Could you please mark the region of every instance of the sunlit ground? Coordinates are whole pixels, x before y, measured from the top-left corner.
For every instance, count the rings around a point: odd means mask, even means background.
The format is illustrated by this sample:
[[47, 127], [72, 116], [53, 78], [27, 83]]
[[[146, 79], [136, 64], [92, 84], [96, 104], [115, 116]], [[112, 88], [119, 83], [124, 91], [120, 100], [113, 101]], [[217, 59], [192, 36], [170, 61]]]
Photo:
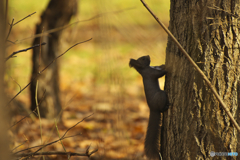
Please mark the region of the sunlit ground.
[[[71, 131], [70, 136], [80, 132], [83, 135], [64, 140], [64, 144], [67, 151], [78, 152], [84, 152], [89, 145], [91, 145], [90, 150], [98, 147], [98, 152], [92, 156], [99, 159], [102, 157], [111, 159], [118, 158], [141, 159], [143, 157], [143, 146], [148, 117], [148, 108], [146, 104], [140, 75], [133, 69], [128, 67], [129, 58], [137, 58], [143, 55], [151, 55], [152, 65], [159, 65], [165, 63], [165, 50], [167, 42], [167, 36], [143, 6], [139, 0], [114, 0], [110, 1], [104, 0], [81, 0], [79, 4], [79, 12], [77, 16], [71, 19], [71, 23], [78, 22], [66, 29], [63, 33], [60, 46], [60, 54], [76, 43], [93, 37], [92, 41], [79, 45], [67, 52], [64, 56], [59, 59], [60, 67], [60, 84], [62, 105], [64, 109], [63, 114], [63, 123], [59, 125], [60, 134], [62, 134], [70, 127], [86, 116], [95, 113], [86, 121], [81, 123]], [[9, 24], [13, 17], [15, 22], [36, 11], [37, 13], [26, 19], [13, 27], [9, 39], [15, 43], [7, 48], [8, 54], [31, 46], [35, 29], [35, 25], [39, 22], [41, 13], [47, 7], [48, 0], [35, 1], [11, 0], [9, 7]], [[28, 84], [30, 80], [31, 66], [31, 51], [18, 53], [17, 57], [8, 60], [6, 77], [8, 94], [11, 97], [19, 91], [19, 86], [22, 88]], [[27, 140], [27, 143], [17, 149], [18, 150], [41, 144], [39, 129], [39, 120], [33, 121], [29, 118], [17, 125], [13, 130], [13, 148]], [[149, 5], [159, 18], [167, 25], [169, 20], [169, 1], [161, 0], [145, 0]], [[58, 138], [56, 131], [51, 131], [55, 124], [43, 120], [43, 140], [49, 142]], [[29, 88], [28, 88], [16, 98], [24, 107], [29, 108], [30, 104], [29, 97]], [[60, 142], [45, 149], [48, 151], [64, 151]], [[23, 117], [23, 113], [17, 113], [20, 111], [15, 111], [13, 115], [15, 122]], [[160, 79], [162, 89], [164, 79]], [[102, 15], [94, 19], [95, 15]], [[80, 157], [75, 157], [75, 159], [80, 159]]]

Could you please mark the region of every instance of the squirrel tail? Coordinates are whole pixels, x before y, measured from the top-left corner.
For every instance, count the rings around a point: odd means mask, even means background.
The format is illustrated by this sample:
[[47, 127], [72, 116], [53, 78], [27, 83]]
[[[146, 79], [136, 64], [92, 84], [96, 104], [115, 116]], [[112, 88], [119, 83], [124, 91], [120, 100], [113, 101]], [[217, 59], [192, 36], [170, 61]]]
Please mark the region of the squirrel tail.
[[153, 160], [159, 160], [159, 142], [160, 144], [159, 137], [159, 133], [160, 125], [159, 127], [160, 121], [160, 112], [152, 111], [150, 109], [150, 114], [149, 119], [147, 131], [145, 140], [145, 144], [144, 148], [146, 156], [150, 159]]

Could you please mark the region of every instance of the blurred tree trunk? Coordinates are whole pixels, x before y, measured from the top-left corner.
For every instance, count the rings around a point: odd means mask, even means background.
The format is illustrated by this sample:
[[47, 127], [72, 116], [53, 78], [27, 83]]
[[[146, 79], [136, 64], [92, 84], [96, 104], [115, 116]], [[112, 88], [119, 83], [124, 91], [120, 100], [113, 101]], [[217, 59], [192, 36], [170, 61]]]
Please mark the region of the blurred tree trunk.
[[[39, 105], [40, 113], [41, 117], [50, 118], [48, 119], [54, 118], [59, 114], [61, 110], [61, 106], [59, 94], [59, 80], [58, 61], [56, 61], [49, 66], [47, 70], [42, 73], [36, 81], [35, 79], [31, 85], [31, 108], [33, 111], [36, 107], [36, 97], [36, 84], [38, 80], [37, 99], [39, 103], [41, 99], [41, 102]], [[46, 9], [41, 16], [41, 23], [36, 26], [36, 34], [40, 34], [52, 29], [58, 28], [68, 24], [71, 18], [77, 11], [77, 0], [51, 0], [48, 5]], [[33, 65], [32, 72], [32, 78], [34, 78], [38, 73], [41, 70], [45, 67], [60, 54], [58, 51], [60, 45], [59, 43], [61, 36], [62, 30], [55, 32], [43, 36], [35, 38], [33, 44], [39, 44], [41, 40], [41, 42], [46, 42], [47, 44], [41, 47], [41, 54], [39, 48], [34, 48], [32, 58]]]
[[[182, 54], [173, 41], [169, 37], [166, 52], [166, 65], [168, 72], [165, 83], [165, 89], [168, 93], [170, 104], [170, 108], [163, 116], [163, 122], [161, 152], [164, 160], [177, 159], [211, 159], [210, 152], [240, 152], [239, 134], [235, 128], [227, 115], [200, 75], [192, 67], [189, 62]], [[213, 0], [209, 1], [203, 0], [187, 0], [181, 1], [175, 0], [171, 0], [170, 17], [170, 22], [169, 29], [180, 43], [204, 72], [208, 78], [216, 88], [219, 94], [228, 106], [232, 114], [239, 124], [239, 99], [240, 95], [238, 83], [240, 76], [240, 70], [239, 66], [240, 60], [239, 48], [240, 44], [239, 29], [240, 18], [236, 15], [240, 15], [240, 2], [231, 0]], [[236, 159], [236, 157], [221, 157], [221, 159]], [[208, 8], [215, 6], [219, 8]]]
[[4, 159], [8, 160], [11, 159], [10, 156], [9, 144], [8, 131], [9, 118], [8, 115], [8, 109], [6, 106], [6, 101], [4, 85], [4, 81], [5, 63], [5, 43], [6, 31], [4, 11], [4, 1], [0, 1], [0, 44], [0, 131], [1, 129], [0, 136], [0, 159]]

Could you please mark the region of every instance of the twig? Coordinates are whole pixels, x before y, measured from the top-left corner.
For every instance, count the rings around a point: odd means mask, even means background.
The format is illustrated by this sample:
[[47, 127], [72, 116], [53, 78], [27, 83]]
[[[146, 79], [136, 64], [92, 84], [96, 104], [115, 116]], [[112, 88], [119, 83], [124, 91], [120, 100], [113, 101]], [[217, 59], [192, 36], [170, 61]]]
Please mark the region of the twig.
[[[25, 116], [17, 122], [12, 125], [9, 129], [10, 129], [22, 121], [29, 116], [31, 117], [32, 120], [35, 120], [35, 116], [31, 116], [33, 113], [37, 113], [35, 111], [37, 110], [37, 106], [34, 110], [29, 113], [29, 112], [27, 109], [28, 115]], [[42, 103], [46, 92], [46, 90], [45, 90], [42, 97], [39, 102], [39, 105]]]
[[12, 43], [13, 44], [17, 44], [15, 42], [17, 41], [14, 42], [9, 40], [5, 40], [8, 42]]
[[15, 79], [10, 76], [10, 77], [18, 86], [21, 91], [21, 86], [20, 85]]
[[[43, 144], [43, 140], [42, 129], [42, 123], [40, 114], [39, 105], [37, 97], [37, 92], [38, 94], [37, 90], [38, 92], [38, 79], [36, 83], [35, 96], [36, 106], [39, 120], [40, 134], [41, 140], [41, 144]], [[43, 148], [41, 152], [42, 154], [43, 150]], [[44, 156], [43, 159], [45, 159]]]
[[28, 140], [25, 140], [23, 143], [17, 146], [11, 150], [12, 152], [19, 147], [25, 144]]
[[16, 97], [30, 85], [33, 81], [34, 80], [43, 72], [53, 63], [59, 58], [62, 56], [68, 51], [72, 48], [79, 44], [87, 42], [91, 40], [92, 40], [92, 38], [87, 40], [86, 40], [82, 42], [76, 43], [76, 44], [72, 46], [63, 53], [57, 57], [51, 62], [42, 70], [28, 83], [25, 87], [21, 90], [8, 102], [6, 106], [8, 106]]
[[34, 12], [30, 14], [20, 20], [13, 24], [13, 26], [17, 24], [27, 18], [31, 16], [37, 12]]
[[[37, 109], [36, 107], [34, 110], [30, 112], [27, 108], [26, 111], [26, 112], [29, 114], [25, 116], [21, 119], [12, 125], [9, 129], [10, 129], [22, 121], [26, 118], [30, 116], [30, 117], [33, 121], [36, 119], [35, 116], [31, 116], [33, 113], [37, 113], [35, 112]], [[42, 103], [46, 92], [46, 90], [45, 90], [42, 97], [39, 102], [39, 105]]]
[[[52, 151], [46, 152], [36, 153], [33, 155], [59, 155], [74, 156], [88, 156], [88, 157], [92, 155], [93, 154], [99, 150], [97, 149], [96, 149], [92, 151], [87, 154], [85, 153], [68, 152]], [[33, 153], [24, 153], [20, 154], [15, 154], [16, 157], [23, 157], [32, 156]]]
[[176, 44], [181, 51], [186, 57], [193, 66], [200, 74], [208, 85], [211, 90], [216, 97], [227, 114], [234, 125], [240, 134], [240, 128], [238, 124], [233, 117], [228, 108], [221, 97], [219, 95], [214, 87], [203, 72], [192, 59], [189, 55], [184, 49], [181, 45], [172, 34], [159, 19], [151, 10], [144, 1], [145, 0], [140, 0], [143, 4], [145, 7], [155, 19], [158, 23], [172, 39]]
[[65, 137], [65, 136], [69, 130], [70, 130], [76, 126], [80, 123], [94, 114], [93, 112], [92, 114], [84, 118], [73, 126], [68, 129], [64, 134], [62, 137], [62, 138]]
[[[9, 130], [10, 129], [19, 123], [32, 114], [33, 114], [33, 111], [30, 113], [26, 116], [25, 116], [21, 119], [15, 123], [11, 126], [10, 126]], [[36, 110], [36, 109], [35, 108], [35, 110]]]
[[[52, 144], [56, 143], [61, 140], [59, 139], [57, 140], [56, 140], [52, 142], [45, 144], [45, 145], [41, 145], [35, 146], [25, 149], [18, 151], [14, 153], [13, 152], [14, 156], [16, 153], [16, 155], [21, 152], [30, 150], [31, 149], [39, 147], [42, 147], [46, 145], [47, 146], [51, 145]], [[75, 134], [77, 135], [68, 136], [61, 139], [62, 140], [73, 137], [78, 135], [82, 135], [80, 134]]]
[[14, 18], [13, 18], [11, 23], [10, 26], [8, 34], [6, 38], [6, 42], [7, 41], [11, 32], [13, 26]]
[[[39, 59], [38, 68], [38, 72], [39, 72], [41, 64], [41, 58], [42, 50], [41, 45], [39, 48]], [[40, 39], [40, 44], [42, 43], [43, 36], [41, 36]], [[42, 34], [43, 35], [44, 30], [44, 26], [43, 25]]]
[[[68, 132], [70, 130], [86, 119], [93, 115], [94, 113], [84, 118], [80, 121], [68, 129], [67, 130], [64, 134], [59, 140], [62, 140]], [[49, 145], [47, 144], [45, 145], [44, 145], [38, 149], [30, 155], [27, 157], [25, 158], [27, 159], [31, 156], [35, 155], [36, 153], [45, 147]]]
[[89, 41], [93, 39], [91, 38], [82, 42], [76, 43], [76, 44], [72, 46], [63, 53], [57, 57], [51, 62], [41, 71], [38, 73], [40, 74], [44, 71], [53, 63], [59, 58], [62, 56], [71, 49], [76, 46], [82, 43], [88, 42]]
[[48, 35], [48, 34], [60, 31], [72, 26], [73, 25], [84, 22], [86, 22], [102, 17], [109, 14], [109, 15], [116, 14], [123, 12], [127, 10], [130, 10], [135, 8], [133, 7], [129, 8], [128, 8], [115, 11], [106, 12], [98, 14], [88, 19], [82, 20], [77, 21], [67, 25], [60, 27], [48, 30], [43, 33], [43, 34], [41, 33], [25, 38], [18, 41], [19, 43], [23, 41], [31, 38], [35, 38]]
[[[14, 20], [14, 18], [13, 18], [11, 23], [10, 26], [8, 34], [6, 37], [6, 41], [13, 43], [12, 41], [8, 40], [10, 34], [13, 26], [17, 24], [27, 18], [36, 13], [35, 11], [34, 13], [30, 14], [22, 19], [13, 24]], [[8, 6], [8, 0], [6, 0], [6, 4], [5, 19], [5, 23], [7, 20]]]
[[[63, 142], [62, 142], [58, 128], [57, 123], [55, 118], [55, 124], [56, 128], [59, 138], [61, 144], [64, 150], [64, 152], [67, 152], [65, 147], [64, 146]], [[68, 160], [70, 160], [69, 155], [68, 156]]]
[[43, 45], [47, 44], [44, 42], [43, 43], [34, 45], [34, 46], [24, 49], [14, 52], [10, 55], [7, 57], [5, 61], [6, 61], [11, 58], [15, 56], [16, 54], [21, 52], [25, 52], [36, 47], [38, 47], [42, 45]]

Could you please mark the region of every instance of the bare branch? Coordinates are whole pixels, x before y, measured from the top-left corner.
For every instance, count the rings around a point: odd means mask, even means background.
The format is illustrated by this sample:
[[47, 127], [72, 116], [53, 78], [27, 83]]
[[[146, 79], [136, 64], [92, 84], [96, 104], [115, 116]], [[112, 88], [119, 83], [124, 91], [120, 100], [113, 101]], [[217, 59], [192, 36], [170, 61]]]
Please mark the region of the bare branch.
[[82, 43], [88, 42], [89, 41], [93, 39], [91, 38], [82, 42], [76, 43], [76, 44], [72, 46], [63, 53], [57, 57], [51, 62], [41, 71], [38, 73], [40, 74], [44, 71], [53, 63], [59, 58], [62, 56], [71, 49], [76, 46]]
[[[87, 154], [85, 153], [68, 152], [52, 151], [46, 152], [36, 153], [33, 155], [59, 155], [74, 156], [86, 156], [90, 157], [90, 156], [98, 151], [98, 149], [96, 149], [92, 151]], [[23, 153], [21, 154], [15, 154], [16, 157], [24, 157], [31, 156], [34, 154], [32, 153]]]
[[68, 129], [64, 134], [62, 137], [62, 138], [65, 137], [65, 136], [69, 130], [70, 130], [76, 126], [80, 123], [94, 114], [93, 112], [92, 114], [84, 118], [73, 126]]
[[[67, 130], [64, 134], [58, 141], [63, 140], [65, 136], [68, 132], [69, 131], [83, 121], [93, 115], [93, 114], [90, 115], [84, 118], [80, 121], [68, 129]], [[27, 155], [29, 156], [24, 159], [27, 159], [31, 156], [35, 155], [36, 153], [44, 148], [49, 145], [53, 143], [49, 143], [49, 144], [44, 145], [38, 149], [30, 155]], [[40, 152], [39, 154], [41, 154]]]
[[[33, 119], [31, 120], [35, 120], [36, 119], [35, 116], [30, 116], [34, 113], [37, 113], [35, 112], [37, 109], [36, 107], [34, 110], [29, 113], [29, 112], [26, 108], [26, 110], [28, 113], [29, 114], [25, 116], [21, 119], [15, 123], [11, 126], [10, 126], [9, 130], [10, 129], [25, 119], [25, 118], [30, 117]], [[46, 91], [47, 90], [45, 90], [42, 97], [39, 102], [39, 106], [41, 104], [44, 98]]]
[[[52, 144], [56, 143], [61, 140], [59, 139], [57, 140], [56, 140], [47, 144], [43, 145], [34, 146], [29, 148], [18, 151], [12, 154], [17, 154], [21, 152], [30, 150], [31, 149], [46, 146], [44, 145], [48, 146]], [[75, 134], [77, 135], [68, 136], [61, 139], [62, 140], [73, 137], [80, 135], [82, 134]]]
[[[9, 40], [8, 39], [12, 29], [12, 27], [25, 19], [36, 13], [35, 11], [34, 13], [32, 13], [20, 20], [13, 24], [14, 20], [14, 17], [12, 20], [11, 24], [9, 24], [10, 26], [8, 34], [6, 38], [7, 43], [8, 42], [15, 43]], [[5, 12], [6, 15], [5, 15], [7, 19], [7, 14], [8, 12], [7, 13], [8, 9], [8, 0], [6, 2], [6, 14]]]
[[13, 26], [14, 18], [13, 18], [11, 23], [10, 26], [8, 34], [6, 38], [6, 42], [7, 41], [11, 32]]
[[68, 51], [72, 48], [79, 44], [87, 42], [91, 40], [93, 40], [91, 39], [93, 38], [89, 39], [85, 41], [77, 43], [76, 44], [72, 46], [63, 53], [57, 57], [51, 62], [42, 70], [28, 83], [25, 87], [21, 90], [8, 102], [6, 106], [8, 106], [16, 97], [30, 85], [33, 81], [34, 80], [44, 71], [53, 63], [59, 58], [62, 56]]
[[28, 140], [26, 140], [21, 144], [12, 149], [12, 151], [13, 151], [19, 147], [25, 144]]
[[19, 123], [32, 114], [34, 113], [32, 112], [30, 113], [26, 116], [25, 116], [21, 119], [15, 123], [11, 126], [10, 126], [9, 130], [10, 129]]
[[120, 10], [108, 12], [101, 13], [94, 16], [88, 19], [77, 21], [67, 25], [60, 27], [48, 30], [44, 32], [42, 33], [44, 34], [41, 33], [25, 38], [18, 41], [19, 42], [32, 38], [35, 38], [48, 35], [48, 34], [63, 30], [73, 25], [75, 25], [79, 23], [90, 21], [96, 19], [100, 17], [102, 17], [109, 14], [117, 14], [125, 11], [128, 10], [135, 9], [132, 7], [130, 8], [128, 8]]
[[[37, 113], [35, 112], [37, 109], [36, 107], [34, 110], [29, 113], [27, 113], [29, 114], [25, 116], [17, 122], [12, 125], [9, 129], [10, 129], [19, 123], [26, 118], [30, 116], [34, 121], [35, 119], [34, 120], [35, 117], [30, 115], [34, 114], [32, 113]], [[45, 89], [42, 97], [39, 102], [39, 105], [42, 103], [45, 96], [46, 91]], [[33, 119], [33, 117], [34, 117], [34, 118]]]
[[43, 43], [34, 45], [34, 46], [24, 49], [14, 52], [9, 56], [7, 57], [5, 61], [6, 61], [11, 58], [14, 57], [15, 57], [16, 54], [21, 52], [25, 52], [36, 47], [38, 47], [42, 45], [43, 45], [47, 44], [44, 42]]
[[18, 85], [20, 90], [21, 90], [21, 86], [20, 85], [15, 79], [10, 76], [11, 79]]
[[34, 12], [30, 14], [20, 20], [13, 24], [13, 26], [17, 24], [27, 18], [31, 16], [37, 12]]
[[12, 43], [13, 44], [15, 44], [15, 42], [8, 40], [5, 41]]

